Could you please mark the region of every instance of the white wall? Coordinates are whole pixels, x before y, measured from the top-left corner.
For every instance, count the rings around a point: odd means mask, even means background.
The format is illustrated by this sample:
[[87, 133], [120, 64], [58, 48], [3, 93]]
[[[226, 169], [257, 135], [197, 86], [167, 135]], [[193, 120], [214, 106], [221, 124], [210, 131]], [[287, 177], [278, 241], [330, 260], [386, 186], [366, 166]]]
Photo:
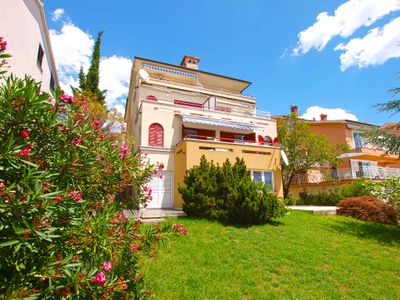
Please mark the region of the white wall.
[[[52, 72], [56, 86], [58, 84], [56, 71], [54, 65], [47, 27], [44, 17], [44, 12], [39, 0], [0, 0], [0, 36], [4, 38], [8, 43], [6, 52], [13, 56], [9, 59], [10, 71], [17, 76], [22, 78], [27, 74], [36, 80], [42, 82], [42, 90], [48, 92], [50, 89], [50, 80]], [[41, 44], [44, 51], [44, 55], [41, 70], [37, 64], [37, 59], [39, 44]]]

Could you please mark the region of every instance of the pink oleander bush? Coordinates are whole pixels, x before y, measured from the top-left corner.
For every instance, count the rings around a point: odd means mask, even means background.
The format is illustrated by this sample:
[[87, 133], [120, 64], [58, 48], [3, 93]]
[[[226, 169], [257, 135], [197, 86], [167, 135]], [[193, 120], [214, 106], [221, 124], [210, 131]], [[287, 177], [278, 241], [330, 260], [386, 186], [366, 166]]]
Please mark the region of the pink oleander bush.
[[[40, 84], [28, 78], [20, 79], [9, 76], [0, 85], [0, 299], [141, 299], [150, 294], [146, 289], [138, 264], [142, 256], [154, 251], [157, 243], [164, 241], [169, 236], [187, 234], [186, 230], [170, 224], [143, 227], [138, 220], [128, 218], [122, 214], [122, 209], [136, 207], [149, 201], [149, 193], [145, 191], [146, 184], [156, 172], [155, 166], [150, 165], [140, 156], [130, 152], [130, 145], [126, 145], [118, 134], [104, 128], [105, 121], [94, 118], [88, 107], [88, 101], [82, 96], [72, 97], [57, 89], [52, 96], [41, 92]], [[121, 196], [128, 187], [136, 192], [128, 197]], [[120, 195], [116, 201], [115, 194]]]

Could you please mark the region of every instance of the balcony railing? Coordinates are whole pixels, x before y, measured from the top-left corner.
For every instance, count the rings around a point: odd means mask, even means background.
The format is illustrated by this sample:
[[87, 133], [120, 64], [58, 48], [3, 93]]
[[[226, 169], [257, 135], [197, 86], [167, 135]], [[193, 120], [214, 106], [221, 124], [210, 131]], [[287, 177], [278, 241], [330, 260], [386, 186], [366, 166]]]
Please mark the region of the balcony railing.
[[232, 106], [224, 105], [220, 105], [212, 107], [199, 103], [191, 101], [181, 100], [173, 100], [159, 99], [153, 98], [151, 99], [143, 99], [143, 101], [154, 103], [158, 103], [170, 105], [176, 107], [184, 107], [200, 111], [206, 111], [229, 114], [238, 115], [249, 117], [254, 117], [271, 120], [271, 114], [268, 112], [256, 109], [248, 108], [241, 108]]
[[241, 140], [229, 138], [219, 138], [207, 136], [195, 135], [193, 135], [189, 134], [185, 136], [183, 140], [201, 140], [211, 142], [217, 142], [230, 143], [246, 145], [254, 146], [271, 147], [279, 147], [279, 144], [277, 143], [260, 142], [249, 140]]
[[291, 184], [298, 184], [319, 183], [333, 181], [353, 180], [354, 179], [365, 178], [373, 180], [385, 180], [392, 177], [400, 177], [400, 168], [369, 167], [366, 167], [361, 170], [344, 169], [340, 169], [324, 172], [324, 171], [306, 174], [296, 174]]

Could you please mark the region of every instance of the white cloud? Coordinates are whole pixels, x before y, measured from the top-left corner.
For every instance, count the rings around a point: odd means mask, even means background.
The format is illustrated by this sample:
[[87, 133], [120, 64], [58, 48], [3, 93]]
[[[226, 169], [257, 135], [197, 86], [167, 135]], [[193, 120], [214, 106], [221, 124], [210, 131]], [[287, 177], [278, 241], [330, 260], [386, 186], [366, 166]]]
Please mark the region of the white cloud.
[[337, 51], [344, 51], [340, 56], [341, 64], [341, 70], [344, 71], [351, 66], [355, 66], [362, 68], [372, 65], [380, 65], [391, 58], [400, 57], [400, 17], [399, 17], [388, 23], [382, 28], [375, 28], [370, 30], [368, 34], [361, 38], [356, 38], [352, 39], [346, 44], [341, 43], [334, 49]]
[[114, 106], [115, 109], [122, 114], [123, 117], [125, 113], [125, 106], [122, 104], [118, 104]]
[[60, 31], [50, 30], [50, 36], [59, 78], [61, 86], [65, 89], [65, 91], [70, 93], [69, 85], [71, 84], [76, 86], [76, 78], [81, 66], [86, 70], [87, 70], [90, 64], [90, 58], [94, 44], [94, 40], [91, 35], [83, 31], [72, 23], [68, 23], [63, 25]]
[[106, 96], [106, 100], [108, 107], [112, 107], [120, 101], [124, 101], [126, 99], [121, 99], [122, 97], [126, 97], [128, 93], [129, 88], [130, 74], [132, 63], [130, 59], [123, 57], [114, 55], [110, 57], [102, 57], [100, 63], [100, 79], [99, 88], [102, 90], [107, 90]]
[[[77, 87], [79, 84], [77, 78], [81, 65], [85, 72], [89, 69], [94, 43], [94, 39], [90, 34], [85, 32], [78, 27], [71, 23], [65, 23], [60, 31], [50, 30], [51, 41], [56, 63], [61, 88], [68, 93], [71, 93], [70, 85]], [[109, 108], [116, 107], [119, 111], [123, 111], [124, 107], [119, 103], [123, 103], [128, 93], [129, 87], [130, 74], [132, 63], [130, 59], [123, 57], [114, 55], [109, 57], [102, 57], [100, 61], [100, 77], [99, 88], [102, 90], [107, 90], [106, 95], [106, 101]]]
[[52, 17], [51, 18], [53, 22], [56, 22], [61, 19], [65, 12], [64, 9], [60, 8], [58, 8], [52, 13]]
[[301, 117], [301, 118], [311, 120], [315, 119], [316, 120], [320, 120], [320, 114], [326, 114], [328, 120], [344, 120], [344, 119], [357, 121], [359, 119], [353, 114], [352, 114], [341, 108], [326, 108], [318, 106], [312, 106], [308, 108], [307, 107], [306, 113], [304, 113]]
[[297, 46], [293, 51], [293, 55], [306, 54], [310, 49], [314, 48], [320, 51], [325, 48], [328, 42], [335, 36], [348, 37], [352, 35], [358, 28], [365, 26], [369, 26], [384, 16], [395, 11], [400, 10], [400, 0], [349, 0], [338, 7], [332, 16], [326, 12], [322, 12], [318, 15], [314, 24], [298, 34], [299, 42], [298, 40]]

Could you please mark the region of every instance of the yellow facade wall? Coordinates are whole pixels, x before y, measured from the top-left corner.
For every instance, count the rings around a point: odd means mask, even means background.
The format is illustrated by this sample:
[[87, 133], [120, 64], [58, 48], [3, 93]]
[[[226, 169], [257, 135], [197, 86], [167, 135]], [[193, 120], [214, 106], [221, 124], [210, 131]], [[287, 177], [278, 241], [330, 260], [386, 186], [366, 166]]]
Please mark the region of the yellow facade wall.
[[273, 147], [253, 146], [249, 145], [217, 142], [210, 142], [198, 140], [186, 140], [177, 145], [175, 152], [175, 173], [174, 180], [175, 192], [174, 190], [175, 207], [182, 207], [183, 202], [180, 194], [178, 191], [178, 187], [183, 184], [183, 181], [186, 171], [194, 166], [198, 165], [203, 154], [208, 160], [221, 165], [228, 159], [233, 163], [235, 162], [237, 157], [243, 158], [249, 170], [262, 171], [272, 171], [274, 175], [274, 194], [283, 197], [282, 174], [280, 164], [280, 152], [279, 148]]

